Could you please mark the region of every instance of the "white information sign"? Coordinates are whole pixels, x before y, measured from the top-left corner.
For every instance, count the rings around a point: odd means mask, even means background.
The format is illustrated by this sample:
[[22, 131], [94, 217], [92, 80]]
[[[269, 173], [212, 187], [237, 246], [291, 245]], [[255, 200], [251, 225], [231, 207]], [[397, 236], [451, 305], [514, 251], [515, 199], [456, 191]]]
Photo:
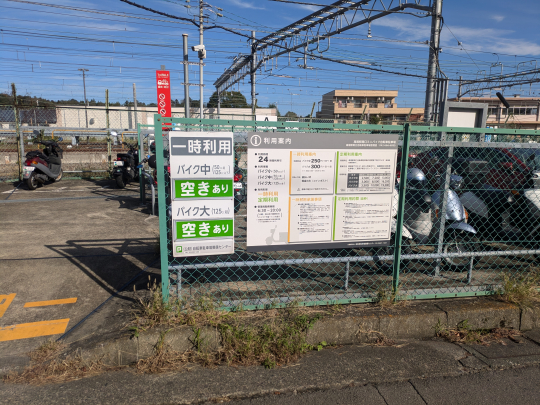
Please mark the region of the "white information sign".
[[280, 133], [248, 133], [248, 185], [247, 218], [248, 224], [247, 251], [296, 250], [333, 248], [351, 248], [363, 246], [386, 246], [390, 242], [393, 195], [395, 182], [398, 136], [389, 134], [328, 134]]
[[234, 190], [233, 186], [234, 168], [234, 145], [232, 133], [169, 131], [169, 144], [171, 173], [171, 193], [173, 257], [181, 257], [203, 255], [234, 254]]

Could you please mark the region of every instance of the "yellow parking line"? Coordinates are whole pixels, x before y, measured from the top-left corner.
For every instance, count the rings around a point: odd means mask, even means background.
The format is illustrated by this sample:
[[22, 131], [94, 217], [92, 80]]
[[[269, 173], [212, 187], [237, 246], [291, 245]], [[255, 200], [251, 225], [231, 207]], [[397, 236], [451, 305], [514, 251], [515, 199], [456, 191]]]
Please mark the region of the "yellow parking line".
[[16, 295], [16, 293], [12, 293], [14, 294], [4, 295], [0, 295], [0, 318], [2, 317]]
[[67, 327], [70, 318], [66, 319], [62, 319], [20, 324], [13, 325], [5, 327], [0, 327], [0, 342], [30, 338], [35, 337], [52, 335], [64, 333]]
[[71, 298], [54, 300], [43, 301], [33, 302], [29, 302], [25, 303], [24, 307], [26, 308], [31, 307], [35, 307], [48, 306], [55, 305], [68, 304], [75, 303], [77, 300], [76, 296], [75, 298]]

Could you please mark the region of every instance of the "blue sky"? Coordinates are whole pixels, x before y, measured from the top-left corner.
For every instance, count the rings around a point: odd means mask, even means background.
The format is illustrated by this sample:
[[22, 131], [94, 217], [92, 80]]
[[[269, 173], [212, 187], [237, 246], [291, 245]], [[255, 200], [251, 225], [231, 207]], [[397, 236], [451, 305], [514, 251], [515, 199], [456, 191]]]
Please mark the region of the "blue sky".
[[[117, 1], [50, 0], [46, 3], [57, 7], [45, 7], [21, 1], [0, 0], [1, 41], [0, 46], [0, 91], [7, 92], [11, 82], [15, 82], [19, 92], [54, 99], [83, 98], [82, 78], [78, 68], [88, 68], [87, 82], [87, 98], [104, 99], [105, 89], [109, 89], [111, 102], [132, 99], [132, 82], [137, 84], [138, 99], [147, 103], [155, 101], [155, 70], [164, 64], [172, 73], [172, 97], [181, 100], [183, 96], [181, 61], [182, 55], [182, 33], [188, 33], [190, 46], [199, 42], [197, 28], [189, 23], [173, 21]], [[540, 56], [540, 33], [537, 26], [540, 15], [539, 1], [478, 0], [474, 1], [455, 0], [444, 2], [441, 65], [443, 71], [453, 80], [460, 76], [471, 79], [486, 73], [510, 73], [535, 66]], [[288, 57], [280, 57], [272, 70], [269, 64], [257, 79], [258, 104], [265, 107], [271, 102], [277, 103], [282, 114], [291, 109], [302, 115], [309, 114], [313, 104], [321, 100], [322, 94], [338, 88], [399, 90], [398, 106], [424, 107], [425, 79], [375, 72], [370, 73], [355, 67], [318, 60], [309, 60], [308, 64], [312, 69], [301, 69], [294, 53], [289, 66]], [[331, 38], [330, 49], [322, 55], [332, 58], [367, 63], [398, 73], [426, 74], [428, 46], [421, 43], [429, 38], [430, 19], [394, 14], [372, 23], [372, 39], [367, 39], [367, 26], [358, 27]], [[210, 0], [211, 5], [222, 8], [223, 17], [213, 17], [209, 24], [218, 23], [248, 35], [253, 28], [260, 38], [301, 18], [316, 10], [315, 6], [287, 4], [266, 0]], [[250, 51], [244, 37], [215, 29], [205, 32], [205, 44], [208, 51], [204, 73], [206, 102], [214, 89], [212, 84], [231, 63], [234, 56]], [[137, 0], [141, 4], [182, 17], [192, 17], [185, 0]], [[505, 90], [505, 94], [540, 95], [540, 85]], [[249, 99], [249, 81], [245, 80], [238, 88]], [[193, 67], [189, 77], [192, 82], [198, 81], [198, 69]], [[449, 89], [452, 97], [458, 90], [454, 81]], [[197, 88], [191, 87], [191, 98], [198, 98]], [[308, 0], [313, 3], [330, 4], [330, 0]], [[190, 52], [190, 60], [196, 60], [196, 53]], [[195, 7], [199, 1], [193, 0], [189, 3]], [[87, 12], [78, 11], [73, 8], [85, 8]]]

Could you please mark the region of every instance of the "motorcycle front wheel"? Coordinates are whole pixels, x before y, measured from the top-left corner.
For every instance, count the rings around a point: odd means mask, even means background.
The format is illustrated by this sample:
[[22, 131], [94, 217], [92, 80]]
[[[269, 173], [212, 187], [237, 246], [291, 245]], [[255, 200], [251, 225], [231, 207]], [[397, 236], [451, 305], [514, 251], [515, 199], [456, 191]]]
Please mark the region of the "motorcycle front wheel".
[[35, 173], [32, 173], [28, 179], [26, 179], [26, 182], [28, 189], [33, 190], [35, 190], [38, 186], [38, 182], [35, 177]]
[[123, 176], [116, 176], [115, 179], [117, 187], [121, 189], [125, 188], [125, 184], [123, 180]]
[[[447, 236], [443, 248], [443, 254], [456, 253], [465, 253], [474, 251], [475, 245], [471, 237], [466, 233], [454, 232]], [[467, 271], [470, 267], [474, 257], [461, 257], [446, 257], [443, 259], [447, 266], [454, 271]]]

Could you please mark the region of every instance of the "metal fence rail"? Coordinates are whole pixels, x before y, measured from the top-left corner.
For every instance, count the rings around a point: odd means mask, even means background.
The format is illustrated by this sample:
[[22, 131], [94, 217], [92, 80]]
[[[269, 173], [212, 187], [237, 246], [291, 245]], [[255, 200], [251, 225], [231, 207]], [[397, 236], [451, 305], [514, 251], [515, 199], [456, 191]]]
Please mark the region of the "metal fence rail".
[[[305, 305], [322, 305], [333, 303], [369, 302], [393, 295], [405, 299], [456, 297], [494, 294], [508, 276], [524, 275], [537, 271], [537, 257], [540, 253], [540, 189], [535, 190], [536, 180], [534, 169], [540, 168], [540, 131], [488, 129], [369, 125], [302, 122], [264, 122], [229, 120], [169, 119], [155, 116], [156, 140], [163, 136], [163, 143], [157, 142], [158, 169], [166, 164], [163, 153], [168, 147], [168, 133], [161, 130], [164, 122], [189, 131], [234, 131], [235, 145], [241, 167], [247, 169], [245, 132], [322, 132], [337, 136], [344, 133], [397, 133], [401, 135], [398, 156], [400, 176], [395, 195], [397, 231], [393, 234], [391, 246], [384, 248], [346, 249], [330, 249], [307, 251], [279, 251], [250, 253], [246, 251], [247, 224], [245, 202], [235, 217], [235, 253], [231, 255], [179, 258], [173, 258], [171, 250], [171, 219], [169, 215], [169, 182], [165, 171], [158, 171], [162, 283], [165, 300], [171, 295], [190, 300], [202, 296], [211, 298], [225, 308], [241, 307], [253, 309], [284, 305], [292, 301]], [[423, 171], [424, 179], [419, 182], [410, 177], [419, 170]], [[422, 196], [421, 202], [413, 194]]]
[[[34, 137], [34, 131], [38, 131], [43, 140], [56, 139], [63, 151], [62, 167], [66, 177], [107, 177], [111, 167], [110, 162], [115, 160], [118, 153], [126, 153], [130, 145], [137, 146], [137, 131], [126, 131], [118, 129], [102, 130], [83, 130], [79, 128], [65, 128], [59, 129], [47, 127], [28, 127], [21, 131], [22, 135], [22, 142], [17, 141], [17, 135], [14, 130], [0, 129], [0, 181], [13, 181], [19, 178], [19, 158], [24, 163], [26, 153], [43, 148]], [[112, 136], [111, 133], [117, 132], [118, 136]], [[18, 144], [22, 146], [19, 151]], [[58, 141], [61, 137], [63, 141]]]

